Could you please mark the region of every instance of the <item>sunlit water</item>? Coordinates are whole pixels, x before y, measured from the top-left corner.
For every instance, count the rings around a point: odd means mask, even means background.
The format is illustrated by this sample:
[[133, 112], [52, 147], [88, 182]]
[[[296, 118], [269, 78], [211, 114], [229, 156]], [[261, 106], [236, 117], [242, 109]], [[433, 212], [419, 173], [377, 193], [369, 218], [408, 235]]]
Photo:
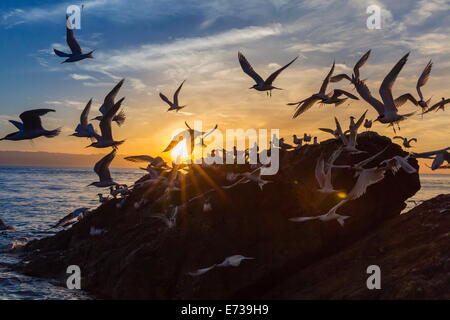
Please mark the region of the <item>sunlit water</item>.
[[[98, 206], [97, 194], [100, 189], [85, 186], [97, 179], [91, 168], [61, 168], [39, 167], [0, 167], [0, 218], [6, 223], [16, 227], [17, 232], [0, 232], [0, 299], [88, 299], [88, 295], [74, 290], [70, 290], [54, 285], [49, 281], [25, 276], [8, 270], [4, 265], [18, 262], [18, 257], [4, 252], [13, 242], [27, 241], [52, 235], [55, 231], [49, 229], [58, 219], [77, 208], [82, 207], [94, 207]], [[422, 201], [433, 197], [439, 194], [450, 192], [450, 175], [421, 175], [422, 190], [410, 200]], [[142, 170], [136, 169], [113, 169], [112, 172], [117, 182], [124, 183], [129, 185], [143, 175]], [[408, 202], [408, 209], [414, 206], [414, 202]]]

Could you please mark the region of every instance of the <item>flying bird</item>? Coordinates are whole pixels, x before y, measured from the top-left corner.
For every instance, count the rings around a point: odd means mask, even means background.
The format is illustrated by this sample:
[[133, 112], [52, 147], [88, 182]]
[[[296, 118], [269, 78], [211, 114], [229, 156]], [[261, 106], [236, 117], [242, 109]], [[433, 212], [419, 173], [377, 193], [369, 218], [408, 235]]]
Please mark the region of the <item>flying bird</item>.
[[333, 165], [342, 152], [342, 148], [338, 148], [338, 149], [334, 151], [328, 160], [326, 165], [322, 154], [316, 164], [315, 171], [315, 176], [320, 188], [317, 190], [322, 193], [333, 193], [337, 191], [333, 188], [331, 176]]
[[[335, 67], [334, 61], [332, 67], [323, 81], [318, 93], [316, 93], [307, 98], [303, 100], [286, 104], [289, 105], [296, 105], [297, 108], [292, 118], [297, 118], [297, 117], [311, 108], [316, 102], [320, 101], [320, 103], [329, 104], [335, 104], [335, 106], [338, 106], [344, 102], [349, 98], [356, 100], [358, 100], [358, 97], [346, 91], [339, 89], [335, 89], [330, 93], [326, 93], [326, 91]], [[347, 97], [347, 98], [338, 98], [343, 95]]]
[[296, 60], [297, 60], [298, 56], [290, 62], [284, 66], [280, 68], [274, 72], [265, 80], [256, 72], [248, 61], [242, 53], [238, 51], [238, 57], [242, 70], [257, 83], [248, 89], [254, 89], [258, 91], [268, 91], [267, 94], [271, 96], [271, 91], [274, 89], [283, 90], [274, 86], [273, 87], [273, 83], [278, 76], [282, 71], [288, 67]]
[[[102, 115], [94, 118], [91, 120], [96, 120], [101, 121], [108, 111], [114, 107], [115, 103], [115, 99], [119, 91], [125, 80], [126, 79], [121, 79], [109, 93], [105, 96], [103, 104], [100, 106], [99, 111], [100, 111]], [[116, 122], [118, 126], [120, 126], [125, 122], [126, 116], [123, 110], [116, 114], [115, 114], [112, 120], [112, 121]]]
[[68, 16], [66, 16], [66, 40], [69, 47], [72, 53], [67, 53], [60, 51], [56, 49], [53, 49], [55, 54], [60, 57], [68, 58], [61, 63], [75, 62], [83, 60], [87, 58], [93, 58], [92, 52], [93, 54], [94, 50], [87, 53], [83, 54], [80, 46], [75, 38], [74, 29], [72, 25]]
[[218, 125], [216, 123], [216, 126], [208, 132], [203, 132], [196, 130], [192, 129], [188, 124], [186, 121], [185, 124], [186, 125], [188, 129], [181, 132], [174, 136], [169, 144], [163, 151], [163, 152], [167, 152], [172, 150], [175, 146], [186, 138], [189, 138], [190, 142], [191, 143], [187, 146], [191, 148], [188, 151], [189, 154], [192, 154], [193, 151], [195, 146], [195, 139], [199, 137], [203, 138], [207, 136], [217, 129]]
[[184, 80], [175, 92], [173, 98], [173, 102], [168, 99], [163, 93], [159, 93], [160, 98], [169, 105], [169, 109], [166, 111], [170, 111], [174, 110], [177, 112], [183, 108], [187, 106], [185, 105], [181, 106], [179, 105], [178, 96], [181, 89], [186, 80]]
[[367, 61], [370, 55], [371, 51], [372, 50], [368, 50], [358, 61], [355, 65], [353, 71], [353, 75], [350, 76], [346, 74], [339, 74], [330, 78], [330, 82], [338, 82], [344, 79], [348, 80], [349, 82], [353, 83], [353, 78], [358, 79], [360, 78], [360, 75], [359, 70]]
[[80, 118], [80, 122], [76, 128], [74, 134], [73, 132], [72, 136], [90, 138], [94, 138], [98, 137], [98, 134], [91, 123], [88, 123], [88, 117], [90, 110], [92, 102], [92, 99], [90, 99], [81, 114]]
[[379, 92], [383, 102], [373, 97], [368, 88], [363, 81], [355, 78], [354, 81], [355, 87], [359, 95], [377, 111], [379, 115], [374, 121], [378, 121], [382, 123], [388, 123], [392, 125], [395, 131], [394, 123], [396, 124], [400, 130], [399, 122], [404, 120], [415, 113], [404, 114], [402, 115], [399, 114], [392, 95], [392, 87], [398, 75], [407, 61], [409, 54], [408, 52], [406, 55], [401, 58], [384, 79], [380, 87]]
[[344, 146], [344, 150], [348, 151], [352, 153], [361, 153], [361, 151], [356, 148], [357, 144], [357, 131], [364, 121], [367, 109], [360, 118], [355, 122], [353, 115], [350, 119], [349, 133], [348, 135], [344, 132], [343, 132], [340, 124], [337, 118], [335, 116], [336, 131], [337, 135], [341, 140]]
[[95, 186], [101, 188], [103, 188], [118, 185], [118, 183], [114, 182], [111, 176], [110, 172], [109, 167], [114, 158], [116, 154], [116, 150], [114, 149], [110, 153], [105, 156], [95, 164], [94, 168], [94, 172], [98, 175], [100, 181], [89, 184], [89, 186]]
[[315, 220], [319, 220], [323, 222], [327, 222], [330, 221], [335, 220], [339, 223], [341, 227], [344, 227], [345, 220], [351, 217], [347, 216], [340, 215], [336, 213], [337, 209], [347, 202], [347, 199], [341, 201], [333, 207], [325, 214], [317, 216], [309, 217], [298, 217], [290, 218], [289, 220], [293, 222], [303, 222]]
[[398, 136], [396, 136], [392, 139], [397, 139], [402, 140], [402, 143], [404, 147], [408, 149], [412, 147], [411, 142], [413, 141], [417, 143], [417, 139], [415, 138], [407, 139], [409, 138]]
[[244, 255], [233, 255], [224, 259], [224, 261], [218, 264], [215, 265], [218, 267], [236, 267], [240, 266], [241, 262], [244, 260], [251, 260], [255, 259], [255, 258], [243, 256]]
[[410, 154], [408, 154], [408, 155], [404, 157], [400, 156], [397, 155], [390, 159], [385, 160], [381, 162], [381, 165], [383, 165], [394, 174], [396, 174], [400, 169], [401, 168], [406, 172], [409, 174], [417, 173], [417, 170], [409, 164], [408, 160], [410, 156]]
[[431, 168], [433, 171], [440, 168], [443, 164], [445, 160], [449, 165], [450, 163], [450, 153], [447, 151], [450, 150], [450, 147], [442, 149], [428, 152], [420, 153], [414, 153], [411, 155], [415, 158], [418, 158], [433, 159], [432, 163]]
[[427, 82], [430, 76], [431, 71], [432, 67], [433, 63], [432, 65], [431, 59], [424, 69], [416, 84], [416, 89], [418, 93], [420, 99], [418, 100], [416, 105], [418, 104], [421, 108], [422, 109], [422, 113], [424, 113], [428, 107], [428, 103], [430, 102], [431, 98], [426, 101], [424, 99], [421, 89]]
[[17, 141], [33, 139], [43, 136], [47, 138], [53, 138], [59, 135], [61, 130], [60, 128], [53, 130], [47, 130], [43, 128], [42, 123], [40, 117], [45, 115], [50, 112], [56, 112], [52, 109], [35, 109], [33, 110], [26, 111], [20, 114], [20, 118], [22, 122], [11, 120], [10, 121], [19, 131], [14, 132], [7, 135], [0, 140], [4, 140]]
[[115, 149], [126, 140], [115, 141], [112, 136], [112, 121], [117, 112], [121, 106], [121, 105], [125, 98], [121, 98], [113, 107], [114, 108], [109, 109], [100, 122], [101, 135], [97, 135], [95, 138], [97, 141], [93, 143], [86, 147], [89, 147], [101, 148], [112, 147]]
[[443, 96], [441, 100], [437, 103], [428, 108], [424, 113], [425, 114], [427, 113], [435, 110], [436, 112], [440, 110], [445, 111], [445, 105], [449, 103], [450, 103], [450, 99], [445, 99]]
[[54, 225], [50, 228], [62, 227], [66, 227], [77, 222], [83, 218], [84, 214], [86, 214], [89, 210], [89, 208], [82, 207], [84, 208], [79, 208], [70, 213], [61, 219]]

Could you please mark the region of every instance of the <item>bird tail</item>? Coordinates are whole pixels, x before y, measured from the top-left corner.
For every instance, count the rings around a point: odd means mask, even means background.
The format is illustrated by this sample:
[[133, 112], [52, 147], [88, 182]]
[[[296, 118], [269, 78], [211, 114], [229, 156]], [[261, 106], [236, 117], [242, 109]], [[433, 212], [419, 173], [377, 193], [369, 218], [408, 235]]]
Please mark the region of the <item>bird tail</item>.
[[345, 220], [351, 217], [349, 216], [342, 216], [340, 215], [337, 220], [338, 222], [341, 226], [342, 227], [344, 227]]
[[113, 118], [113, 122], [114, 121], [116, 122], [118, 126], [120, 126], [125, 122], [126, 118], [125, 112], [122, 110]]
[[96, 50], [93, 50], [86, 55], [88, 58], [95, 58], [93, 56], [93, 52]]
[[346, 98], [342, 99], [338, 102], [336, 104], [335, 102], [335, 107], [337, 107], [342, 104], [348, 99]]
[[47, 131], [45, 135], [45, 137], [49, 138], [53, 138], [57, 136], [61, 133], [61, 128], [57, 128], [57, 129], [51, 131]]

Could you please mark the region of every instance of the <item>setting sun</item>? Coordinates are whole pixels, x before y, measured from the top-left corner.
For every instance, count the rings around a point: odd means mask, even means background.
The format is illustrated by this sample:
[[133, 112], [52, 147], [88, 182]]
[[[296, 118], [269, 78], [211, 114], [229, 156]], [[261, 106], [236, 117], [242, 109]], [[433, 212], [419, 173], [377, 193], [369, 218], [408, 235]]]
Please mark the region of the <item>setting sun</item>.
[[189, 158], [188, 151], [187, 153], [187, 148], [185, 140], [184, 140], [180, 142], [171, 150], [171, 156], [172, 160], [176, 162], [180, 162], [185, 160]]

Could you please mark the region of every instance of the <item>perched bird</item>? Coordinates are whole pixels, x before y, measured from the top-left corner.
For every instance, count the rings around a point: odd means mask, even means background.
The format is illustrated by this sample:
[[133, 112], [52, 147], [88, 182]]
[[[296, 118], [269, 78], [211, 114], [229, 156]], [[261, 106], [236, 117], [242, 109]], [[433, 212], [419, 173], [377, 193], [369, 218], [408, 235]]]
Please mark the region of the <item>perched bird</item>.
[[413, 152], [412, 157], [417, 158], [434, 159], [432, 163], [431, 168], [433, 171], [437, 169], [441, 168], [445, 160], [449, 165], [450, 163], [450, 153], [447, 151], [450, 150], [450, 147], [446, 147], [448, 148], [428, 152], [420, 153], [414, 153]]
[[109, 197], [107, 195], [106, 197], [104, 196], [102, 195], [104, 194], [98, 193], [99, 203], [107, 203], [105, 202], [109, 201]]
[[368, 119], [365, 119], [364, 126], [366, 129], [367, 130], [369, 130], [372, 126], [372, 121]]
[[116, 150], [114, 149], [113, 148], [112, 152], [107, 155], [97, 162], [94, 167], [94, 171], [99, 177], [99, 182], [94, 182], [88, 185], [91, 186], [95, 186], [101, 188], [108, 187], [116, 185], [118, 185], [118, 183], [114, 182], [111, 176], [110, 172], [109, 167], [116, 154]]
[[421, 88], [422, 87], [426, 84], [429, 78], [431, 71], [432, 67], [432, 63], [431, 60], [430, 60], [424, 69], [416, 84], [416, 89], [418, 93], [420, 99], [417, 101], [415, 99], [412, 95], [408, 93], [396, 99], [396, 101], [398, 100], [402, 100], [400, 101], [404, 102], [396, 106], [398, 107], [405, 102], [402, 101], [410, 100], [411, 101], [416, 105], [418, 104], [421, 108], [422, 109], [422, 113], [424, 113], [428, 107], [428, 103], [430, 102], [431, 98], [429, 100], [425, 101], [422, 93]]
[[17, 121], [11, 120], [10, 121], [19, 131], [14, 132], [7, 135], [0, 140], [20, 141], [23, 140], [34, 139], [43, 136], [47, 138], [53, 138], [59, 135], [61, 130], [60, 128], [53, 130], [45, 130], [42, 126], [40, 117], [50, 112], [56, 112], [52, 109], [35, 109], [21, 113], [19, 117], [22, 121], [22, 123]]
[[366, 63], [370, 55], [371, 51], [372, 50], [368, 50], [358, 61], [355, 65], [353, 71], [353, 75], [341, 74], [339, 74], [330, 78], [330, 82], [338, 82], [344, 79], [348, 80], [349, 82], [353, 83], [353, 78], [355, 79], [359, 79], [360, 77], [359, 69]]
[[70, 213], [61, 219], [54, 225], [50, 228], [62, 227], [65, 227], [75, 223], [82, 219], [85, 214], [89, 211], [89, 208], [88, 208], [82, 207], [84, 208], [79, 208]]
[[436, 111], [436, 112], [440, 110], [445, 111], [445, 105], [449, 103], [450, 103], [450, 97], [449, 99], [445, 99], [443, 96], [441, 100], [437, 103], [428, 108], [424, 113], [425, 114], [432, 111]]
[[392, 87], [398, 75], [405, 64], [409, 55], [409, 53], [400, 59], [384, 79], [379, 90], [383, 103], [371, 95], [370, 91], [363, 81], [354, 78], [355, 87], [359, 95], [377, 111], [379, 115], [374, 121], [378, 121], [382, 123], [387, 123], [392, 124], [395, 132], [394, 124], [397, 124], [399, 129], [400, 128], [398, 123], [414, 114], [414, 113], [405, 114], [401, 115], [399, 114], [392, 95]]
[[314, 136], [313, 139], [313, 145], [319, 145], [318, 141], [318, 137], [316, 136]]
[[340, 138], [344, 146], [344, 150], [353, 153], [361, 153], [361, 151], [356, 148], [357, 144], [357, 131], [364, 121], [367, 109], [360, 118], [355, 122], [353, 117], [350, 118], [349, 134], [347, 136], [342, 130], [340, 124], [337, 118], [335, 116], [336, 130], [337, 136]]
[[347, 200], [342, 200], [328, 211], [327, 213], [322, 215], [310, 217], [298, 217], [290, 218], [289, 220], [293, 222], [304, 222], [314, 220], [319, 220], [323, 222], [325, 222], [335, 220], [343, 227], [346, 219], [350, 218], [351, 217], [347, 216], [340, 215], [336, 213], [337, 209], [347, 202]]
[[280, 138], [279, 141], [279, 146], [280, 148], [285, 150], [287, 149], [291, 149], [295, 148], [291, 145], [284, 142], [284, 138]]
[[310, 142], [312, 138], [312, 136], [307, 134], [308, 133], [304, 133], [303, 140], [305, 142]]
[[181, 106], [179, 105], [178, 96], [181, 89], [183, 85], [186, 80], [184, 80], [175, 92], [173, 98], [173, 102], [170, 101], [164, 94], [160, 93], [159, 94], [160, 98], [170, 106], [168, 110], [166, 111], [170, 111], [174, 110], [177, 112], [183, 108], [187, 106], [185, 105]]
[[297, 145], [297, 147], [301, 147], [303, 143], [303, 138], [298, 138], [297, 135], [294, 134], [293, 137], [293, 143]]
[[[100, 111], [102, 115], [94, 118], [91, 120], [96, 120], [101, 121], [103, 118], [108, 112], [110, 110], [115, 106], [115, 99], [119, 91], [125, 80], [126, 79], [121, 79], [107, 95], [105, 96], [103, 104], [100, 106], [99, 111]], [[116, 122], [118, 126], [121, 126], [125, 121], [126, 117], [124, 112], [123, 110], [116, 114], [115, 114], [112, 120], [112, 121]]]
[[397, 139], [402, 140], [402, 143], [404, 147], [408, 149], [412, 147], [411, 142], [413, 141], [417, 143], [417, 139], [415, 138], [407, 139], [409, 138], [398, 136], [394, 136], [393, 140], [394, 139]]
[[74, 34], [74, 29], [72, 25], [68, 16], [66, 16], [66, 40], [71, 52], [70, 54], [54, 49], [53, 48], [54, 52], [57, 56], [66, 58], [68, 58], [61, 63], [75, 62], [89, 58], [93, 58], [92, 52], [93, 54], [94, 50], [87, 53], [83, 54], [80, 46], [76, 40]]
[[121, 106], [121, 105], [125, 98], [121, 98], [113, 107], [114, 108], [109, 109], [100, 122], [101, 135], [95, 136], [96, 142], [91, 143], [88, 147], [103, 148], [109, 147], [113, 147], [113, 149], [117, 149], [118, 146], [122, 144], [126, 140], [115, 141], [112, 136], [112, 121], [115, 115]]
[[271, 96], [271, 91], [274, 89], [283, 90], [274, 86], [273, 87], [273, 82], [281, 72], [292, 64], [298, 57], [294, 58], [291, 62], [280, 68], [274, 72], [265, 80], [256, 72], [241, 52], [238, 52], [238, 57], [242, 70], [257, 83], [248, 89], [254, 89], [258, 91], [268, 91], [267, 94]]
[[331, 176], [333, 165], [342, 152], [342, 148], [338, 148], [338, 149], [334, 151], [328, 160], [327, 166], [326, 165], [322, 154], [316, 164], [315, 171], [315, 176], [320, 188], [317, 190], [322, 193], [333, 193], [337, 191], [333, 187], [332, 183]]
[[88, 117], [90, 110], [92, 102], [92, 99], [90, 99], [81, 114], [80, 118], [80, 122], [76, 128], [74, 134], [73, 132], [72, 136], [90, 138], [94, 138], [98, 136], [98, 134], [95, 130], [92, 124], [88, 123]]
[[318, 93], [316, 93], [305, 99], [297, 102], [289, 103], [286, 105], [296, 105], [297, 108], [293, 116], [294, 119], [311, 108], [316, 102], [320, 101], [320, 103], [329, 104], [334, 104], [337, 106], [343, 103], [347, 98], [342, 99], [338, 98], [343, 95], [347, 97], [356, 100], [360, 100], [356, 96], [346, 91], [339, 89], [335, 89], [330, 93], [326, 93], [327, 87], [329, 83], [335, 67], [334, 61], [333, 64], [329, 72], [325, 78]]

